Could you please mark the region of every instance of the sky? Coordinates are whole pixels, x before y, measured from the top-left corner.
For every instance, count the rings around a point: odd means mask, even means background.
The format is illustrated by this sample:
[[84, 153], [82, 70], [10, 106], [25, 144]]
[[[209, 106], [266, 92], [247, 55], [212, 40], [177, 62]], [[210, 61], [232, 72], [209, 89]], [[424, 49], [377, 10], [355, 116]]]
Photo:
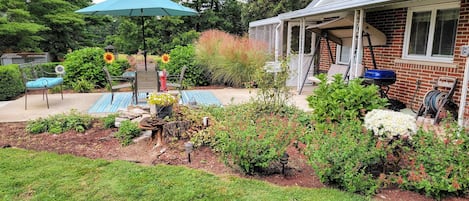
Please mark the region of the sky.
[[93, 0], [93, 3], [99, 3], [105, 0]]

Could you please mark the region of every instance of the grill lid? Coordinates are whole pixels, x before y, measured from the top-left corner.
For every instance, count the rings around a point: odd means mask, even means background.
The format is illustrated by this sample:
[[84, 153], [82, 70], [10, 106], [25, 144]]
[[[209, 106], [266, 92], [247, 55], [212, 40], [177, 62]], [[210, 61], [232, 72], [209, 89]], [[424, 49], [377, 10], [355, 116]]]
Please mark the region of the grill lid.
[[396, 75], [394, 71], [393, 70], [379, 69], [372, 69], [366, 71], [364, 77], [368, 79], [396, 79]]

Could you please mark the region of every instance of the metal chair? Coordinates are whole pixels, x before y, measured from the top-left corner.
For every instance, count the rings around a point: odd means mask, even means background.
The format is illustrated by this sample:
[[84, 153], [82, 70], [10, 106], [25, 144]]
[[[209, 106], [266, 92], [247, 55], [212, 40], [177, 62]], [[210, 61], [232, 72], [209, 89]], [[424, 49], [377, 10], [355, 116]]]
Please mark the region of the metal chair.
[[141, 93], [147, 93], [156, 92], [158, 91], [157, 87], [158, 83], [158, 73], [155, 71], [143, 71], [137, 70], [135, 73], [135, 101], [137, 105], [139, 101], [137, 96]]
[[[111, 75], [106, 67], [103, 67], [103, 71], [104, 71], [106, 76], [106, 80], [110, 88], [111, 92], [111, 104], [113, 103], [114, 97], [114, 92], [121, 90], [119, 89], [128, 88], [132, 88], [132, 101], [136, 95], [133, 88], [134, 88], [133, 81], [125, 78], [121, 76], [111, 76]], [[113, 83], [117, 81], [121, 83], [116, 85]]]
[[167, 77], [167, 83], [166, 85], [170, 87], [173, 87], [179, 90], [180, 91], [183, 87], [183, 82], [182, 84], [184, 77], [185, 71], [187, 70], [187, 66], [183, 66], [179, 75], [171, 75]]
[[[62, 76], [64, 72], [63, 66], [59, 65], [55, 68], [55, 73], [51, 72], [47, 72], [40, 68], [40, 63], [31, 62], [31, 63], [20, 64], [20, 68], [25, 86], [25, 111], [27, 108], [27, 99], [28, 91], [35, 90], [42, 90], [43, 100], [45, 99], [47, 104], [47, 108], [49, 109], [48, 95], [48, 90], [53, 88], [57, 86], [60, 86], [61, 97], [63, 101], [63, 90], [62, 83], [63, 85], [63, 80]], [[40, 70], [40, 74], [39, 76], [37, 70]], [[39, 69], [36, 68], [39, 67]]]

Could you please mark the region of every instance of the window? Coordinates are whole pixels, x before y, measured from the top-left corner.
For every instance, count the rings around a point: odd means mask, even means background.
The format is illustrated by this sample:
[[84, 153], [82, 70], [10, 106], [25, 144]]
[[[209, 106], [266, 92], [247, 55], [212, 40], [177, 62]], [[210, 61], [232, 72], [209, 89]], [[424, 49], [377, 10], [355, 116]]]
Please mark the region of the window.
[[336, 48], [336, 63], [341, 64], [349, 64], [350, 59], [351, 47], [349, 46], [345, 46], [337, 45]]
[[445, 4], [437, 6], [425, 7], [409, 8], [408, 12], [404, 46], [403, 55], [404, 58], [409, 59], [426, 60], [448, 62], [452, 62], [459, 15], [459, 9], [458, 4]]
[[[292, 53], [299, 53], [299, 42], [300, 26], [296, 25], [292, 27], [291, 28], [291, 36], [290, 49]], [[305, 34], [304, 49], [304, 53], [307, 54], [311, 53], [312, 35], [311, 31], [307, 30], [306, 29]]]

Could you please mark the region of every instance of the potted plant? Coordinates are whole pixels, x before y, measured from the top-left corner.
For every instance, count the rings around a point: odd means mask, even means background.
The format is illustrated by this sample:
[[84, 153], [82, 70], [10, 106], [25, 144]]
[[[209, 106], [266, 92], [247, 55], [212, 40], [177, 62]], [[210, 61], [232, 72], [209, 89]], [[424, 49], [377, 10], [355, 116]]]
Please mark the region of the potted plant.
[[162, 93], [152, 92], [154, 93], [150, 93], [147, 99], [148, 103], [148, 104], [152, 105], [150, 106], [150, 110], [151, 112], [153, 108], [157, 116], [159, 118], [164, 118], [168, 116], [171, 117], [172, 111], [172, 106], [177, 102], [177, 98], [173, 95], [169, 93]]

